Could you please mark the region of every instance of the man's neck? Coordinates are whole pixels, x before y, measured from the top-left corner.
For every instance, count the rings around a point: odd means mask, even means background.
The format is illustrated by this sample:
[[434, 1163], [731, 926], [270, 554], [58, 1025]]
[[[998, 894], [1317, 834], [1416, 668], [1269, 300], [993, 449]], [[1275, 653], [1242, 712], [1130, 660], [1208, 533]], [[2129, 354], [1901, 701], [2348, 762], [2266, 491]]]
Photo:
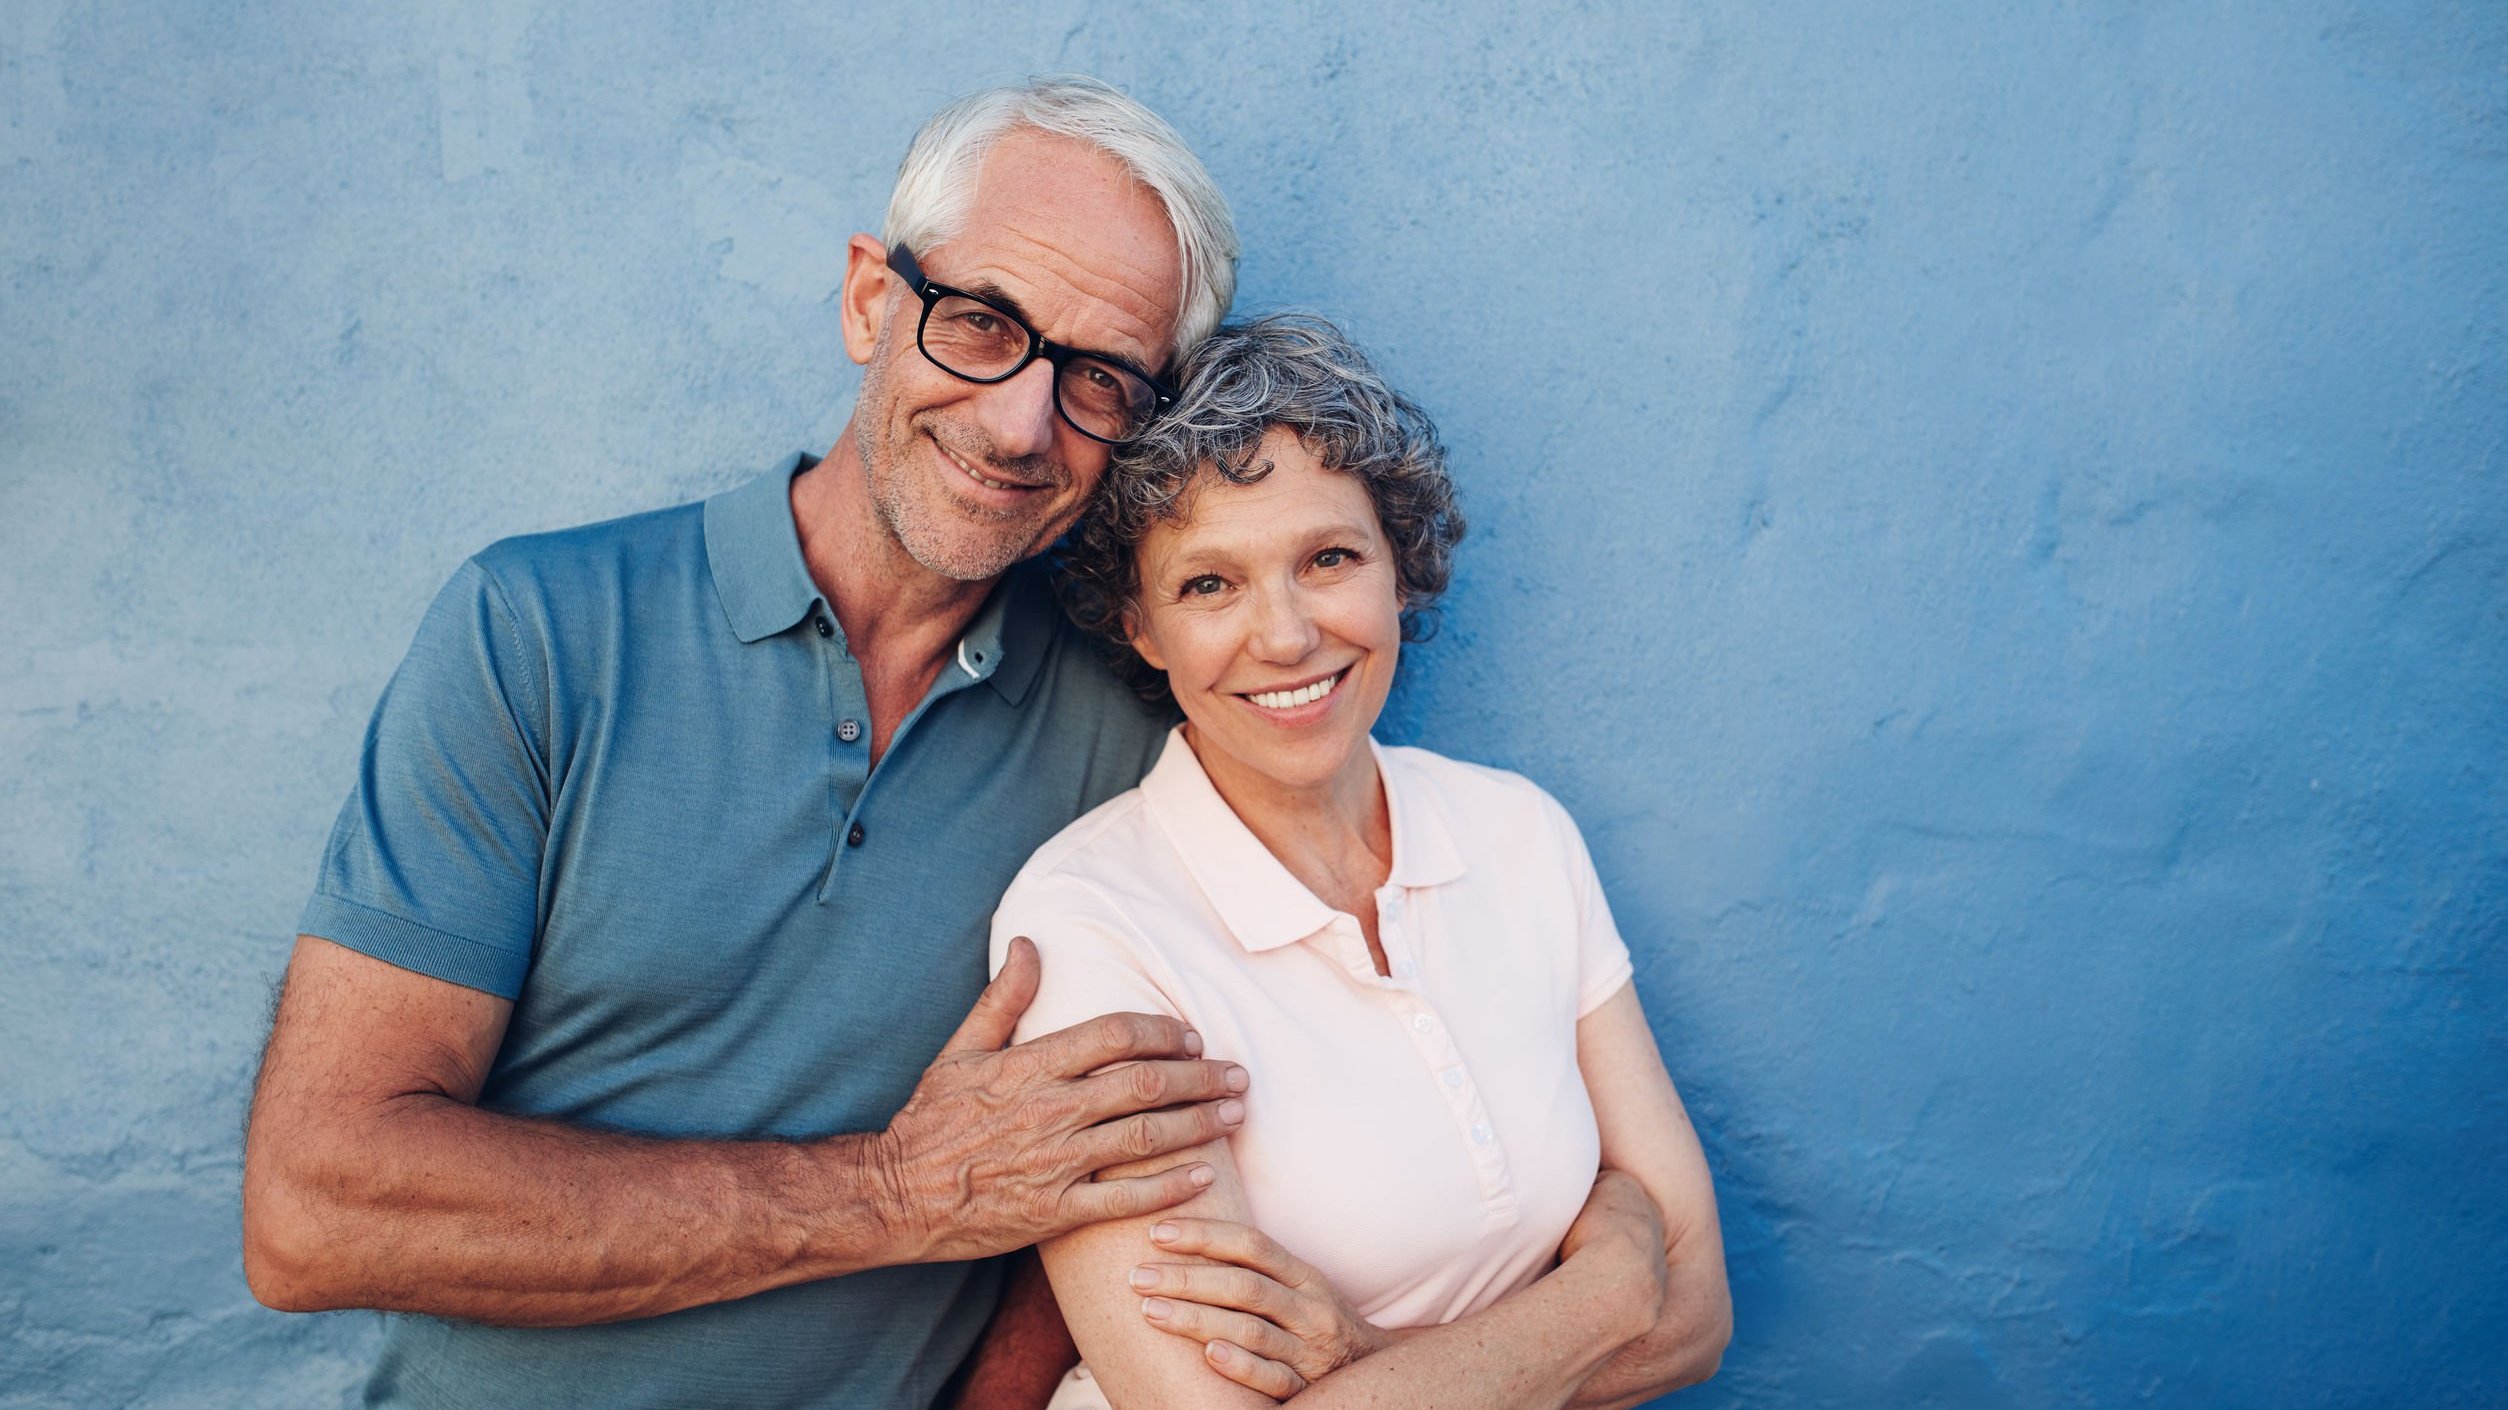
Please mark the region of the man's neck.
[[953, 655], [956, 644], [992, 589], [992, 581], [968, 582], [946, 577], [918, 563], [886, 529], [873, 502], [864, 470], [849, 431], [819, 464], [792, 480], [791, 506], [805, 564], [817, 587], [832, 605], [847, 647], [868, 676], [925, 683]]

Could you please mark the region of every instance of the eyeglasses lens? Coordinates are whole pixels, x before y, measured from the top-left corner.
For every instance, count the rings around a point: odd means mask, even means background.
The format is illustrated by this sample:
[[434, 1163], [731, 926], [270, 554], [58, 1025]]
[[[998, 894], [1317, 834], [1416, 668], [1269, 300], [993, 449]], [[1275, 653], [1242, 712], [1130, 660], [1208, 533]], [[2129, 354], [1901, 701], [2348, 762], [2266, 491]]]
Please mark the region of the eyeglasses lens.
[[[1029, 330], [1006, 313], [978, 300], [947, 294], [932, 302], [921, 331], [922, 350], [933, 362], [955, 374], [982, 382], [1008, 376], [1031, 347]], [[1067, 355], [1057, 370], [1056, 395], [1061, 412], [1082, 431], [1101, 440], [1118, 443], [1139, 433], [1155, 407], [1156, 393], [1149, 383], [1128, 368], [1095, 357]]]
[[1027, 330], [991, 306], [970, 299], [950, 295], [935, 301], [922, 328], [923, 350], [948, 370], [970, 377], [989, 378], [1004, 374], [1024, 356], [1030, 343]]

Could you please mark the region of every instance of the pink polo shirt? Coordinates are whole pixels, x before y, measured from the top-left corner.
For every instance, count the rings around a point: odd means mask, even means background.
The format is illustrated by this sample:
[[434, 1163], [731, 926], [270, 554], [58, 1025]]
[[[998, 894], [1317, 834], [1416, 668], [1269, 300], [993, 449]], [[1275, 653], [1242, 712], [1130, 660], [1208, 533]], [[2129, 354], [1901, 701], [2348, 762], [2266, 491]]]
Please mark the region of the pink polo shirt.
[[1203, 1034], [1208, 1056], [1238, 1060], [1253, 1074], [1246, 1119], [1231, 1145], [1255, 1223], [1327, 1276], [1368, 1319], [1390, 1326], [1436, 1325], [1481, 1309], [1544, 1273], [1598, 1173], [1598, 1131], [1576, 1057], [1576, 1022], [1627, 983], [1632, 969], [1576, 826], [1548, 794], [1522, 777], [1413, 748], [1372, 745], [1388, 797], [1395, 849], [1389, 881], [1375, 895], [1391, 977], [1377, 976], [1356, 919], [1328, 907], [1277, 861], [1217, 794], [1179, 728], [1144, 783], [1077, 820], [1036, 852], [1005, 895], [992, 924], [992, 969], [999, 971], [1011, 935], [1031, 936], [1043, 957], [1042, 989], [1017, 1029], [1023, 1041], [1114, 1010], [1174, 1014]]

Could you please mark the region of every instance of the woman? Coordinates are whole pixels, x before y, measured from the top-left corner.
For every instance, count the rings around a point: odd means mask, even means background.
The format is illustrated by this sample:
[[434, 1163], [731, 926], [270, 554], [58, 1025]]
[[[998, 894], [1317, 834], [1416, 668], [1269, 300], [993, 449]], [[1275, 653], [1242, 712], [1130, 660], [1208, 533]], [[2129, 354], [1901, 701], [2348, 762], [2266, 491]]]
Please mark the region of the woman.
[[1035, 937], [1044, 976], [1021, 1039], [1115, 1010], [1174, 1013], [1253, 1075], [1244, 1124], [1231, 1139], [1154, 1165], [1206, 1160], [1216, 1177], [1202, 1195], [1164, 1215], [1092, 1226], [1042, 1246], [1046, 1270], [1086, 1363], [1056, 1404], [1079, 1403], [1089, 1378], [1115, 1407], [1300, 1403], [1629, 1404], [1711, 1374], [1730, 1325], [1719, 1238], [1706, 1167], [1629, 982], [1630, 966], [1575, 826], [1545, 793], [1517, 776], [1371, 740], [1401, 653], [1444, 586], [1460, 523], [1433, 430], [1327, 322], [1281, 316], [1223, 330], [1191, 360], [1180, 405], [1116, 464], [1064, 566], [1072, 614], [1107, 640], [1146, 695], [1171, 696], [1186, 717], [1143, 786], [1088, 814], [1039, 851], [1009, 890], [994, 921], [994, 969], [1018, 937]]

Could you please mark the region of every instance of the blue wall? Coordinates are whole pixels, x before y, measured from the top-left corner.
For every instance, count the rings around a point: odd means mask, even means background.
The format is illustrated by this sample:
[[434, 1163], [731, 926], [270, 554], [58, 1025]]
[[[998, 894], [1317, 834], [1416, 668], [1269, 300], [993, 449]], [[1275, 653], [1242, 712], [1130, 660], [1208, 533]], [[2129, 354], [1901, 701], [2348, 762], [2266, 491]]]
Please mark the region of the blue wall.
[[1343, 317], [1444, 424], [1474, 523], [1444, 636], [1416, 656], [1387, 732], [1533, 773], [1585, 821], [1720, 1181], [1741, 1328], [1707, 1405], [2474, 1405], [2505, 1401], [2508, 746], [2508, 11], [2494, 4], [1912, 5], [1588, 4], [1533, 20], [1492, 2], [1406, 19], [1328, 3], [963, 6], [440, 4], [394, 18], [334, 5], [12, 3], [0, 12], [0, 1348], [0, 1406], [332, 1404], [358, 1377], [372, 1317], [288, 1318], [252, 1306], [237, 1271], [238, 1133], [269, 992], [372, 702], [435, 585], [491, 538], [696, 497], [837, 432], [853, 391], [830, 304], [847, 233], [876, 223], [891, 169], [918, 119], [963, 88], [1043, 69], [1094, 70], [1158, 105], [1198, 144], [1238, 208], [1248, 249], [1241, 310], [1301, 304]]

